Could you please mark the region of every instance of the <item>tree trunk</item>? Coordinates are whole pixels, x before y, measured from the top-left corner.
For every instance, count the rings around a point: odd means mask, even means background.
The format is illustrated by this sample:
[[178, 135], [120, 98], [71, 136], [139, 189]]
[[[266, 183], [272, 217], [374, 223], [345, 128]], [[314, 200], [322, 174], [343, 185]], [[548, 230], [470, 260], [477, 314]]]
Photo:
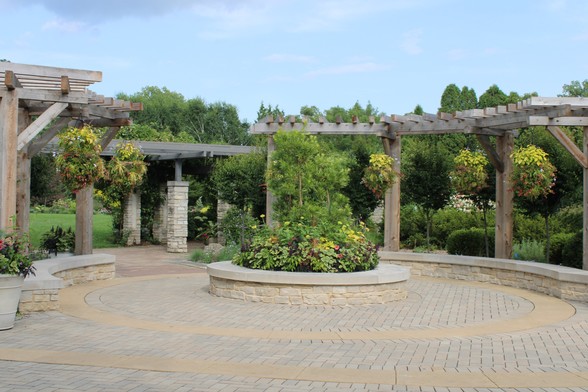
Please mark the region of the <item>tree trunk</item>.
[[487, 209], [485, 205], [482, 209], [483, 211], [483, 217], [484, 231], [485, 251], [486, 257], [490, 257], [489, 248], [488, 230], [487, 219]]

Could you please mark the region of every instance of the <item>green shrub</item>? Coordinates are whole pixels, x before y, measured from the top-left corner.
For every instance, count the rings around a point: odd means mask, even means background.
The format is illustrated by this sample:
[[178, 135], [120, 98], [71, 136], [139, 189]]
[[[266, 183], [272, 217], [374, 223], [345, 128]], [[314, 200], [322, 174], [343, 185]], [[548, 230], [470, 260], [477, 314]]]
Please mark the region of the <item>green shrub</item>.
[[241, 244], [245, 242], [250, 242], [259, 223], [256, 219], [252, 217], [245, 211], [233, 206], [226, 213], [222, 220], [220, 227], [227, 244]]
[[190, 260], [197, 262], [208, 263], [220, 261], [228, 261], [233, 259], [239, 252], [239, 246], [235, 245], [229, 245], [224, 247], [217, 252], [209, 251], [202, 249], [197, 249], [190, 255]]
[[56, 255], [58, 251], [59, 252], [72, 251], [75, 246], [75, 234], [70, 227], [66, 230], [59, 226], [52, 226], [50, 230], [42, 234], [40, 248], [49, 252], [53, 251]]
[[514, 216], [513, 241], [514, 243], [518, 242], [520, 243], [524, 240], [528, 240], [545, 241], [545, 222], [543, 216], [537, 215], [530, 216], [521, 212], [515, 211]]
[[[449, 254], [473, 256], [480, 256], [484, 257], [486, 255], [484, 235], [484, 229], [476, 228], [472, 228], [468, 229], [460, 229], [453, 232], [448, 236], [447, 243], [447, 250]], [[493, 231], [489, 231], [488, 235], [489, 245], [490, 257], [494, 257], [494, 235]]]
[[554, 233], [574, 233], [583, 228], [583, 210], [582, 205], [573, 205], [560, 209], [551, 219], [551, 226]]
[[551, 237], [550, 252], [550, 262], [553, 264], [557, 264], [574, 268], [582, 269], [583, 257], [582, 253], [583, 251], [583, 234], [582, 229], [573, 233], [560, 233], [556, 234]]
[[515, 243], [513, 246], [513, 258], [517, 260], [522, 260], [540, 262], [545, 262], [545, 243], [540, 241], [532, 240], [524, 240], [519, 243]]
[[352, 228], [344, 224], [336, 226], [325, 224], [311, 225], [300, 222], [284, 222], [284, 224], [273, 229], [265, 227], [259, 230], [253, 238], [252, 243], [247, 245], [233, 260], [235, 264], [249, 268], [269, 270], [277, 270], [303, 272], [349, 272], [369, 270], [374, 269], [378, 263], [377, 247], [366, 238], [362, 228]]
[[[436, 212], [433, 216], [432, 235], [436, 240], [440, 247], [444, 248], [447, 241], [448, 236], [453, 232], [460, 229], [467, 229], [476, 227], [480, 227], [483, 225], [481, 213], [470, 212], [447, 207]], [[494, 224], [489, 221], [490, 231], [492, 231], [491, 224]]]

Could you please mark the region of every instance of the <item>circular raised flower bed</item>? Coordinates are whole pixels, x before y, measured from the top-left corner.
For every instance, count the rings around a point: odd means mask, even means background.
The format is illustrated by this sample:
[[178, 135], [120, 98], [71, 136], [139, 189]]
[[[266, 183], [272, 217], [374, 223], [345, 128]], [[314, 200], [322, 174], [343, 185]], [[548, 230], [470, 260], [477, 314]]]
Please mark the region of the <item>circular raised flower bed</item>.
[[294, 272], [259, 270], [240, 267], [227, 261], [209, 264], [207, 269], [210, 279], [210, 293], [215, 296], [235, 299], [247, 302], [259, 302], [292, 305], [329, 305], [336, 306], [374, 304], [382, 304], [407, 298], [406, 282], [410, 275], [410, 268], [387, 264], [379, 265], [375, 270], [346, 273], [328, 273]]

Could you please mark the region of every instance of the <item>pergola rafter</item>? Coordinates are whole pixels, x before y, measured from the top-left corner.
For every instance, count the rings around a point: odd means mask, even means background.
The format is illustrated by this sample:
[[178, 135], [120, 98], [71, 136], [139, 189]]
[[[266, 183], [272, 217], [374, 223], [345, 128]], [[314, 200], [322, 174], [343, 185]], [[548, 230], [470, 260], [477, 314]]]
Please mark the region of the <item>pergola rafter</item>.
[[[305, 130], [312, 134], [339, 135], [369, 135], [381, 137], [384, 144], [384, 151], [395, 159], [396, 163], [400, 166], [400, 141], [402, 136], [459, 133], [472, 134], [476, 136], [496, 170], [497, 181], [496, 196], [496, 258], [510, 258], [512, 254], [513, 192], [510, 178], [512, 171], [512, 160], [511, 156], [518, 129], [533, 126], [546, 126], [548, 130], [566, 149], [584, 169], [584, 188], [588, 187], [588, 98], [550, 97], [532, 97], [517, 103], [481, 109], [475, 109], [449, 113], [414, 115], [398, 115], [382, 116], [377, 123], [372, 117], [368, 123], [361, 123], [355, 120], [350, 123], [337, 122], [329, 123], [322, 119], [318, 122], [297, 122], [295, 117], [290, 117], [287, 121], [281, 117], [275, 121], [271, 116], [251, 126], [250, 134], [268, 134], [268, 152], [273, 151], [273, 134], [280, 130]], [[399, 250], [400, 204], [400, 187], [398, 181], [387, 194], [385, 201], [385, 248], [389, 250]], [[581, 151], [559, 126], [584, 126], [584, 145]], [[583, 260], [584, 269], [588, 269], [588, 192], [584, 191], [584, 237]], [[267, 216], [271, 218], [271, 195], [269, 195]], [[491, 143], [490, 136], [496, 137], [496, 144]]]

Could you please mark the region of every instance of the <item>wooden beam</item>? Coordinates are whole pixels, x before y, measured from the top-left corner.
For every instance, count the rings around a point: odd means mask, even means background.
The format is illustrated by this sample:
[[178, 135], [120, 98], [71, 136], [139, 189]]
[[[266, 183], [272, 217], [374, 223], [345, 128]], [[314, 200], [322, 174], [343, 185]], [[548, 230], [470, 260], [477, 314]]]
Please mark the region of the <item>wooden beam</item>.
[[94, 71], [75, 69], [41, 66], [35, 65], [21, 64], [6, 62], [0, 62], [0, 72], [4, 72], [10, 70], [20, 75], [33, 75], [39, 77], [61, 78], [61, 76], [66, 75], [71, 79], [75, 79], [92, 82], [102, 82], [102, 72], [98, 71]]
[[529, 116], [529, 125], [532, 126], [588, 126], [588, 117], [560, 117], [552, 118], [545, 116]]
[[[400, 176], [398, 176], [394, 184], [386, 193], [384, 199], [384, 249], [391, 251], [400, 251], [400, 198], [401, 194], [400, 187]], [[395, 163], [395, 170], [400, 174], [401, 156], [401, 138], [399, 137], [394, 140], [389, 140], [383, 139], [385, 153], [394, 159]]]
[[[19, 99], [24, 100], [40, 101], [53, 102], [61, 102], [73, 104], [75, 103], [84, 104], [88, 104], [88, 99], [86, 94], [82, 92], [74, 91], [66, 95], [62, 94], [61, 91], [41, 90], [37, 90], [24, 88], [19, 90]], [[0, 88], [0, 97], [3, 96], [3, 92]]]
[[576, 160], [584, 168], [588, 168], [588, 159], [584, 155], [584, 154], [569, 137], [565, 133], [562, 129], [556, 126], [548, 126], [547, 129], [556, 139]]
[[[30, 195], [31, 173], [31, 159], [26, 148], [17, 153], [17, 188], [16, 211], [16, 225], [22, 234], [29, 233], [30, 225]], [[20, 108], [18, 115], [18, 129], [20, 133], [29, 126], [32, 120], [27, 110]]]
[[71, 90], [69, 78], [69, 77], [64, 75], [62, 76], [61, 77], [61, 93], [64, 94], [69, 94]]
[[75, 255], [81, 255], [92, 254], [93, 246], [93, 192], [94, 188], [92, 183], [87, 186], [76, 193], [76, 210], [75, 245]]
[[496, 172], [496, 198], [495, 257], [509, 259], [512, 257], [513, 222], [513, 190], [511, 178], [513, 166], [511, 157], [514, 146], [514, 135], [510, 132], [506, 132], [503, 136], [497, 137], [496, 149], [504, 166], [503, 172]]
[[355, 124], [351, 123], [310, 123], [306, 124], [298, 123], [292, 123], [288, 122], [283, 124], [269, 123], [271, 124], [260, 123], [256, 123], [251, 126], [249, 132], [252, 134], [273, 134], [280, 130], [290, 131], [291, 130], [304, 130], [311, 134], [349, 135], [366, 135], [382, 136], [390, 138], [395, 138], [394, 134], [388, 131], [385, 123], [359, 123]]
[[561, 106], [568, 105], [574, 107], [588, 107], [588, 98], [584, 97], [531, 97], [523, 102], [526, 107], [534, 107], [557, 106]]
[[17, 148], [18, 126], [18, 92], [23, 89], [8, 91], [0, 101], [0, 230], [7, 230], [11, 229], [14, 223], [11, 219], [16, 216], [17, 172]]
[[21, 88], [22, 86], [16, 75], [15, 75], [13, 71], [9, 70], [8, 69], [5, 73], [5, 78], [4, 83], [8, 90], [12, 91], [13, 90], [17, 88]]
[[105, 133], [101, 139], [100, 141], [100, 145], [102, 150], [106, 149], [108, 146], [116, 136], [120, 128], [118, 127], [110, 127]]
[[42, 114], [31, 124], [22, 132], [18, 136], [18, 140], [17, 149], [22, 150], [35, 136], [61, 113], [68, 105], [67, 103], [55, 103]]
[[488, 136], [486, 135], [476, 135], [477, 140], [478, 140], [486, 153], [489, 160], [497, 172], [502, 173], [504, 170], [504, 164], [502, 161], [500, 156], [492, 145]]
[[33, 140], [31, 144], [28, 147], [28, 154], [31, 158], [42, 150], [56, 135], [60, 131], [67, 126], [70, 118], [59, 118], [54, 124], [41, 135], [37, 138]]
[[[588, 190], [588, 168], [584, 167], [583, 170], [583, 190], [584, 188], [583, 197], [583, 270], [588, 270]], [[583, 127], [583, 154], [585, 159], [588, 160], [588, 127]]]

